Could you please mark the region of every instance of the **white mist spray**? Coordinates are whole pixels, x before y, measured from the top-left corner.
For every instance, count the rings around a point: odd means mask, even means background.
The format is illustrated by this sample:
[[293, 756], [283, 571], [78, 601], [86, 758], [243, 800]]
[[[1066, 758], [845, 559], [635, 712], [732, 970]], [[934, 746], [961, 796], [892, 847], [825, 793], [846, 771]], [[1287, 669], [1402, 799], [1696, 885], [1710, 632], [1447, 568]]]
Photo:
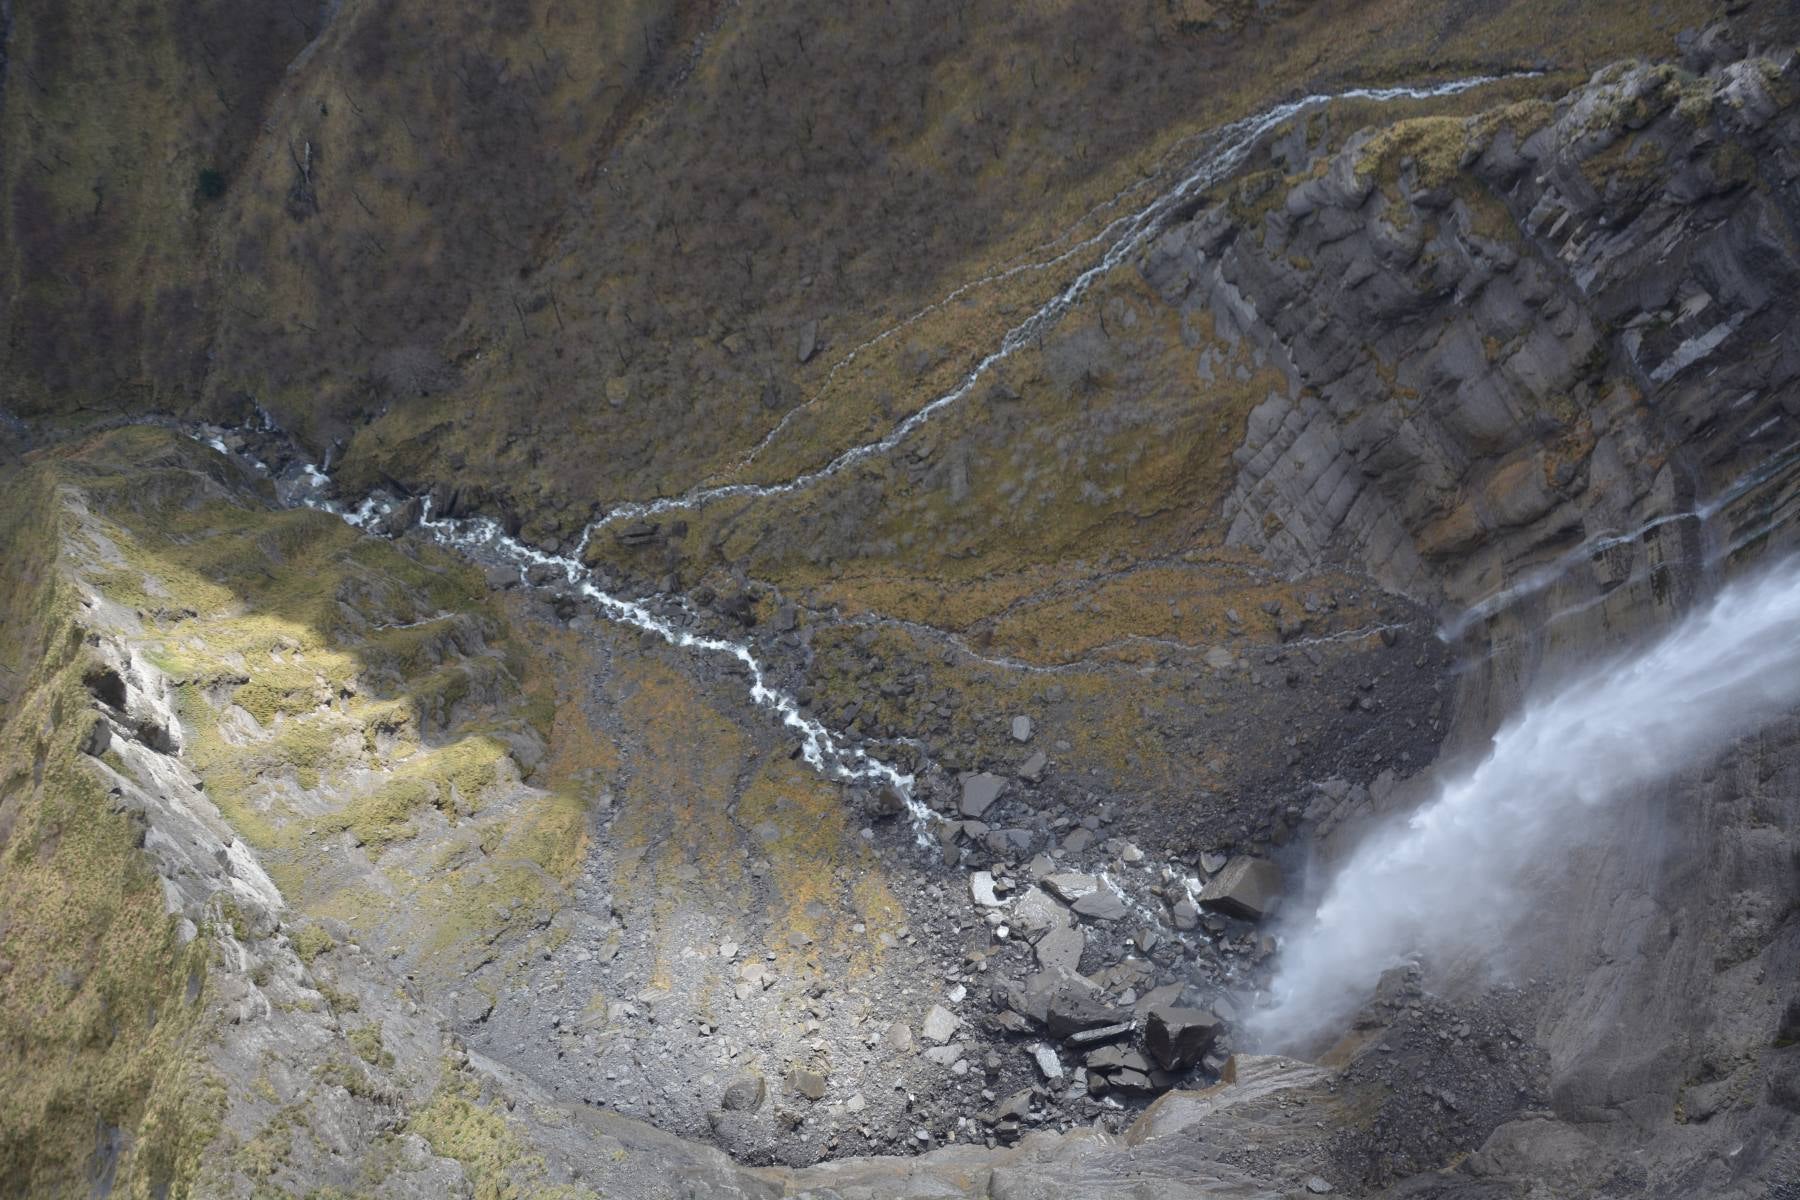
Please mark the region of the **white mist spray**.
[[1273, 990], [1275, 1005], [1254, 1017], [1254, 1033], [1270, 1046], [1292, 1045], [1328, 1030], [1366, 1000], [1381, 972], [1421, 955], [1438, 960], [1499, 945], [1526, 909], [1521, 876], [1580, 838], [1594, 812], [1659, 779], [1707, 760], [1734, 738], [1752, 732], [1800, 704], [1800, 559], [1792, 559], [1750, 582], [1733, 584], [1639, 655], [1593, 668], [1529, 704], [1496, 734], [1490, 754], [1470, 770], [1444, 782], [1438, 796], [1411, 816], [1368, 837], [1339, 869], [1313, 917], [1287, 939]]

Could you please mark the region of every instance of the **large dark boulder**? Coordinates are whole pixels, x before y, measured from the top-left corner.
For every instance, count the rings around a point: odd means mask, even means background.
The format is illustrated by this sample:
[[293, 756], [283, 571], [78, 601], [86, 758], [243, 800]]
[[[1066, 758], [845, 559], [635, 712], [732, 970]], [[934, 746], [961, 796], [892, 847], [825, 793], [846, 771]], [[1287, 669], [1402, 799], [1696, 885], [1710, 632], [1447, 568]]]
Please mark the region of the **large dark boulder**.
[[1218, 875], [1206, 884], [1198, 899], [1202, 908], [1249, 920], [1259, 920], [1273, 910], [1282, 893], [1282, 876], [1279, 868], [1267, 860], [1240, 855], [1232, 859]]
[[1151, 1009], [1145, 1029], [1144, 1048], [1151, 1058], [1165, 1070], [1182, 1071], [1192, 1067], [1213, 1044], [1223, 1026], [1223, 1021], [1210, 1011], [1197, 1009], [1166, 1006]]

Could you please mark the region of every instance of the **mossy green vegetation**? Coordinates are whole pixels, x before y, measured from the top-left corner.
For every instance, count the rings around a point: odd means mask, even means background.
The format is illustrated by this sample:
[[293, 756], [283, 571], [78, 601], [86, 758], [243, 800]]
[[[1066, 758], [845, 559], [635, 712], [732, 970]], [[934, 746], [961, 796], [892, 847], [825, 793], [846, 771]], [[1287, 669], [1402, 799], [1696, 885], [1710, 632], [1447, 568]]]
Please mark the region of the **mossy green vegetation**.
[[[495, 289], [476, 304], [458, 345], [470, 366], [461, 387], [401, 399], [351, 446], [346, 469], [371, 480], [379, 470], [426, 484], [433, 462], [467, 463], [493, 501], [521, 514], [528, 534], [571, 533], [597, 502], [676, 494], [703, 481], [784, 479], [876, 434], [953, 383], [980, 353], [1088, 261], [1080, 255], [1042, 272], [1005, 270], [1074, 244], [1146, 192], [1106, 207], [1207, 128], [1296, 92], [1548, 65], [1548, 75], [1481, 92], [1553, 94], [1613, 57], [1669, 53], [1676, 33], [1709, 20], [1705, 4], [1567, 6], [1524, 0], [1471, 9], [1434, 0], [1385, 0], [1349, 11], [1318, 6], [1060, 4], [1044, 10], [978, 3], [929, 35], [866, 8], [838, 13], [791, 5], [752, 23], [727, 19], [706, 47], [682, 96], [647, 120], [647, 138], [622, 148], [605, 200], [560, 233], [555, 252], [526, 288]], [[887, 106], [820, 100], [844, 74], [884, 78]], [[655, 222], [636, 220], [673, 179], [694, 181], [691, 217], [659, 203]], [[869, 339], [973, 280], [984, 280], [882, 341]], [[823, 352], [800, 361], [795, 332], [819, 317]], [[782, 434], [746, 468], [744, 454], [790, 412]], [[1436, 107], [1458, 113], [1480, 101], [1459, 96]], [[756, 67], [806, 60], [802, 75]], [[574, 393], [594, 400], [571, 414], [560, 398]], [[798, 129], [774, 130], [771, 113], [790, 114]], [[1427, 137], [1416, 149], [1434, 156], [1445, 144]], [[881, 147], [864, 160], [836, 148]], [[780, 30], [792, 21], [806, 52]], [[1773, 14], [1765, 1], [1747, 23]], [[907, 46], [892, 59], [877, 47]]]
[[92, 702], [81, 680], [88, 664], [78, 596], [59, 555], [69, 530], [54, 470], [40, 463], [0, 477], [0, 562], [5, 562], [0, 628], [0, 848], [0, 1179], [23, 1195], [86, 1194], [97, 1170], [106, 1172], [119, 1196], [183, 1195], [220, 1120], [223, 1091], [194, 1050], [205, 1032], [201, 1021], [210, 936], [183, 943], [174, 920], [165, 913], [161, 884], [137, 853], [139, 831], [127, 814], [115, 810], [95, 769], [80, 751]]
[[315, 924], [306, 924], [292, 934], [291, 941], [296, 952], [304, 963], [309, 965], [321, 955], [335, 949], [337, 944], [334, 938], [320, 926]]
[[1417, 187], [1430, 188], [1444, 187], [1456, 178], [1473, 143], [1471, 123], [1457, 116], [1430, 116], [1396, 121], [1381, 128], [1365, 146], [1357, 164], [1358, 175], [1371, 175], [1385, 182], [1393, 179], [1405, 163], [1412, 168]]
[[[1087, 300], [1038, 344], [1019, 350], [992, 387], [947, 410], [894, 453], [810, 490], [755, 503], [723, 502], [691, 513], [686, 537], [670, 543], [670, 559], [680, 558], [684, 577], [704, 576], [715, 562], [733, 562], [820, 607], [837, 606], [851, 613], [880, 613], [982, 635], [989, 651], [1049, 664], [1070, 661], [1110, 638], [1168, 632], [1162, 619], [1114, 624], [1101, 639], [1098, 619], [1070, 639], [1077, 622], [987, 621], [1026, 595], [1107, 575], [1118, 554], [1137, 561], [1217, 553], [1225, 538], [1218, 507], [1236, 474], [1233, 459], [1251, 409], [1288, 385], [1279, 372], [1217, 334], [1205, 313], [1189, 320], [1154, 297], [1135, 271], [1123, 269], [1097, 282]], [[639, 551], [596, 538], [589, 551], [626, 571], [642, 570]]]
[[372, 1065], [390, 1067], [395, 1063], [393, 1054], [385, 1049], [380, 1028], [376, 1025], [368, 1024], [349, 1029], [346, 1036], [351, 1046], [364, 1061]]
[[478, 1083], [467, 1074], [451, 1070], [432, 1099], [413, 1114], [407, 1129], [422, 1136], [436, 1153], [461, 1163], [473, 1186], [475, 1200], [599, 1200], [599, 1194], [584, 1186], [549, 1183], [542, 1159], [519, 1134], [503, 1110], [483, 1097]]
[[[429, 926], [419, 943], [450, 953], [494, 926], [496, 907], [525, 918], [543, 909], [578, 863], [586, 813], [578, 797], [524, 788], [510, 745], [542, 737], [545, 720], [521, 692], [534, 652], [515, 639], [474, 568], [428, 548], [374, 541], [325, 514], [244, 503], [251, 485], [214, 454], [158, 430], [126, 429], [62, 456], [59, 467], [78, 482], [89, 509], [85, 524], [96, 586], [139, 612], [147, 654], [172, 679], [189, 761], [207, 780], [209, 796], [298, 904], [337, 914], [336, 893], [373, 891], [384, 899], [363, 917], [383, 913]], [[420, 859], [462, 825], [476, 860], [438, 878]], [[368, 865], [359, 871], [315, 870], [342, 836]]]
[[[0, 695], [6, 742], [0, 752], [0, 1059], [0, 1176], [36, 1195], [75, 1191], [103, 1163], [121, 1196], [186, 1195], [220, 1123], [226, 1092], [204, 1063], [211, 929], [185, 943], [138, 848], [143, 826], [108, 802], [101, 763], [79, 752], [93, 714], [88, 624], [103, 625], [165, 676], [180, 723], [182, 761], [200, 773], [208, 796], [282, 887], [292, 908], [291, 945], [310, 966], [338, 944], [309, 914], [345, 921], [359, 943], [404, 940], [422, 963], [462, 964], [508, 932], [546, 921], [585, 852], [587, 811], [579, 794], [527, 787], [512, 748], [541, 736], [518, 682], [541, 667], [494, 607], [477, 572], [443, 554], [364, 539], [327, 515], [273, 510], [260, 486], [211, 451], [164, 431], [131, 427], [55, 448], [0, 478], [0, 557], [8, 564], [0, 608]], [[333, 1079], [356, 1095], [385, 1096], [394, 1056], [374, 1023], [351, 1025]], [[278, 1174], [293, 1124], [273, 1121], [231, 1161]], [[226, 898], [212, 906], [219, 936], [249, 937], [251, 920]], [[322, 981], [326, 1002], [341, 1018], [359, 1009], [356, 996]]]
[[[19, 301], [0, 312], [5, 407], [64, 416], [192, 401], [238, 418], [252, 395], [318, 449], [375, 417], [350, 445], [343, 468], [363, 484], [381, 473], [429, 484], [448, 467], [525, 517], [529, 533], [573, 530], [599, 501], [667, 494], [735, 468], [746, 450], [806, 397], [827, 394], [765, 457], [777, 474], [816, 464], [965, 368], [967, 356], [1057, 285], [1059, 272], [1026, 272], [980, 286], [862, 357], [879, 368], [875, 387], [848, 370], [823, 387], [845, 351], [970, 281], [1066, 248], [1120, 212], [1109, 204], [1212, 127], [1297, 92], [1540, 65], [1581, 75], [1614, 58], [1670, 52], [1675, 35], [1716, 15], [1706, 0], [1646, 5], [1382, 0], [1357, 6], [1076, 2], [1032, 7], [987, 0], [959, 7], [954, 20], [919, 21], [906, 9], [793, 1], [755, 12], [660, 0], [586, 6], [519, 0], [498, 21], [485, 8], [410, 1], [317, 14], [276, 0], [248, 0], [221, 22], [210, 5], [141, 5], [126, 18], [93, 0], [15, 2], [0, 137], [7, 192], [0, 272]], [[1791, 5], [1750, 0], [1747, 27], [1792, 27]], [[801, 360], [796, 331], [818, 319], [821, 350]], [[467, 58], [462, 86], [446, 86], [440, 63]]]

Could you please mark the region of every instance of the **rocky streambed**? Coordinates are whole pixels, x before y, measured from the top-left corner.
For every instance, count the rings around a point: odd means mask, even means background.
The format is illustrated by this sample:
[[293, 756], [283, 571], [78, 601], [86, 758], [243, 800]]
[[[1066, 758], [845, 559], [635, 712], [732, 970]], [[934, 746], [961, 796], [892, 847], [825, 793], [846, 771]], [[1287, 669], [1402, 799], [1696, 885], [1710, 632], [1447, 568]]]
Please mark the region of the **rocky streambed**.
[[[471, 1048], [514, 1067], [563, 1100], [618, 1112], [717, 1143], [747, 1162], [805, 1163], [846, 1154], [923, 1151], [954, 1142], [1006, 1144], [1033, 1130], [1124, 1124], [1162, 1092], [1217, 1082], [1266, 988], [1278, 944], [1271, 924], [1289, 890], [1277, 859], [1299, 863], [1294, 827], [1371, 804], [1370, 787], [1338, 778], [1282, 788], [1262, 837], [1243, 824], [1248, 805], [1233, 805], [1237, 825], [1206, 844], [1190, 813], [1149, 808], [1060, 766], [1071, 744], [1042, 733], [1046, 712], [997, 714], [1009, 753], [978, 771], [946, 768], [956, 750], [927, 734], [895, 745], [828, 727], [811, 702], [809, 629], [832, 616], [783, 609], [759, 627], [747, 592], [695, 601], [642, 589], [613, 593], [575, 556], [528, 547], [487, 517], [436, 517], [431, 497], [334, 501], [330, 481], [274, 430], [206, 430], [196, 436], [273, 479], [285, 503], [325, 508], [377, 536], [430, 538], [480, 563], [492, 588], [516, 597], [531, 620], [576, 632], [614, 625], [680, 651], [705, 686], [735, 693], [762, 714], [756, 740], [829, 780], [858, 840], [897, 884], [903, 922], [879, 932], [858, 921], [849, 944], [722, 911], [691, 866], [663, 882], [658, 917], [615, 894], [641, 849], [629, 845], [611, 792], [600, 799], [593, 843], [573, 905], [554, 921], [567, 934], [496, 992], [469, 979], [448, 1002]], [[1300, 685], [1349, 693], [1344, 711], [1373, 714], [1368, 690], [1341, 677], [1382, 660], [1430, 680], [1450, 665], [1442, 644], [1405, 635], [1426, 625], [1425, 614], [1331, 634], [1336, 615], [1309, 596], [1306, 621], [1286, 621], [1267, 647], [1224, 650], [1176, 668], [1231, 679], [1247, 703], [1280, 708]], [[745, 913], [780, 908], [775, 825], [747, 823], [739, 903]], [[1430, 687], [1406, 687], [1416, 710], [1381, 715], [1416, 730], [1407, 757], [1431, 757]], [[859, 970], [863, 939], [874, 943], [882, 966]], [[1279, 739], [1267, 738], [1256, 751], [1290, 760]], [[1394, 783], [1391, 769], [1371, 779], [1378, 800]], [[1353, 751], [1353, 740], [1319, 750], [1322, 758]], [[1359, 599], [1342, 618], [1359, 621]]]

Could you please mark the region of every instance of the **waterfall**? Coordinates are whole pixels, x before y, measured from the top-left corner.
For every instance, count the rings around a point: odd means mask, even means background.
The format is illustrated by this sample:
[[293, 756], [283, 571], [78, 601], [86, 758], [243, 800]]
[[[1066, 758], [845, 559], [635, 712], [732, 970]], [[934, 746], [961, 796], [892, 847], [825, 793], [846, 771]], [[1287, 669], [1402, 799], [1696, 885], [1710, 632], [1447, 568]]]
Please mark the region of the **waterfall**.
[[[853, 350], [833, 370], [833, 375], [863, 350], [981, 284], [1022, 272], [1057, 266], [1083, 251], [1105, 245], [1098, 259], [1012, 329], [950, 390], [925, 403], [878, 439], [845, 449], [825, 464], [782, 483], [697, 486], [677, 496], [618, 505], [585, 528], [572, 554], [548, 554], [507, 535], [493, 519], [434, 517], [427, 497], [420, 529], [439, 542], [486, 561], [520, 568], [549, 567], [606, 618], [649, 633], [673, 645], [734, 658], [749, 677], [751, 699], [798, 736], [803, 760], [828, 778], [890, 788], [904, 800], [920, 845], [929, 847], [935, 814], [916, 797], [913, 776], [876, 757], [806, 714], [793, 696], [769, 683], [765, 669], [745, 643], [696, 634], [664, 618], [649, 606], [605, 592], [582, 562], [590, 538], [610, 523], [734, 497], [769, 497], [801, 491], [898, 446], [936, 413], [966, 397], [995, 365], [1031, 343], [1079, 302], [1096, 280], [1127, 262], [1163, 230], [1187, 202], [1232, 175], [1267, 134], [1302, 111], [1337, 100], [1398, 101], [1448, 97], [1497, 81], [1497, 76], [1475, 76], [1432, 85], [1350, 89], [1341, 93], [1307, 95], [1210, 131], [1204, 150], [1180, 171], [1175, 182], [1137, 209], [1110, 221], [1100, 231], [1044, 260], [1016, 265], [969, 283]], [[333, 498], [334, 486], [327, 473], [311, 462], [293, 462], [279, 472], [249, 455], [241, 456], [257, 470], [271, 477], [283, 505], [304, 505], [330, 512], [363, 529], [394, 506], [394, 497], [370, 495], [351, 508]], [[205, 426], [189, 434], [230, 455], [221, 429]], [[254, 428], [277, 434], [275, 420], [258, 404]], [[746, 465], [786, 427], [785, 418], [742, 461]], [[1133, 184], [1098, 208], [1105, 208], [1136, 189]], [[1368, 630], [1337, 636], [1366, 636]]]
[[1589, 668], [1533, 700], [1499, 730], [1481, 762], [1442, 783], [1436, 797], [1412, 815], [1370, 834], [1338, 869], [1315, 912], [1285, 938], [1271, 1006], [1255, 1017], [1255, 1031], [1269, 1045], [1294, 1044], [1321, 1033], [1364, 1003], [1382, 971], [1421, 956], [1438, 959], [1499, 947], [1529, 906], [1524, 877], [1532, 870], [1556, 870], [1558, 858], [1596, 829], [1595, 814], [1684, 768], [1701, 765], [1735, 738], [1754, 732], [1800, 704], [1800, 558], [1793, 558], [1748, 581], [1736, 583], [1639, 653]]

